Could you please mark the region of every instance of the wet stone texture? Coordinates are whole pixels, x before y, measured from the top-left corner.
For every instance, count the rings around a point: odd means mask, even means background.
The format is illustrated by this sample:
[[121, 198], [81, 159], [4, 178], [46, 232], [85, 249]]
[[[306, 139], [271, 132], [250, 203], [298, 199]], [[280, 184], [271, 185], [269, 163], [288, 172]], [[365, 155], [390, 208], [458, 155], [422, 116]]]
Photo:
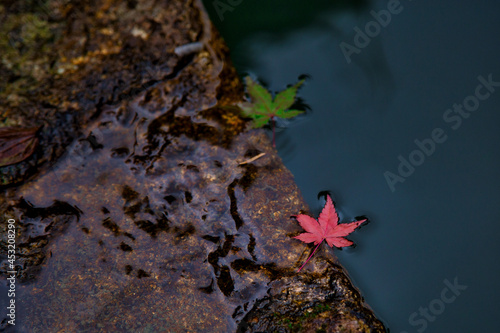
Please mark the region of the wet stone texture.
[[238, 332], [384, 332], [385, 330], [382, 324], [375, 319], [373, 313], [363, 306], [363, 299], [352, 285], [342, 268], [338, 264], [322, 257], [316, 261], [316, 266], [313, 272], [282, 277], [269, 283], [269, 290], [267, 295], [257, 301], [252, 309], [241, 322], [238, 328]]
[[[0, 198], [2, 285], [6, 276], [6, 220], [16, 219], [17, 332], [299, 332], [385, 332], [383, 325], [375, 318], [325, 245], [299, 275], [296, 270], [312, 249], [291, 238], [302, 230], [290, 216], [307, 209], [289, 171], [285, 168], [263, 131], [250, 130], [234, 105], [243, 99], [243, 88], [227, 58], [227, 49], [212, 27], [199, 1], [96, 1], [85, 2], [44, 2], [43, 12], [30, 1], [31, 7], [1, 6], [1, 14], [12, 26], [8, 33], [19, 43], [9, 43], [8, 57], [4, 51], [0, 71], [9, 78], [8, 84], [2, 81], [1, 127], [39, 128], [37, 151], [23, 161], [0, 168], [3, 187]], [[30, 46], [23, 24], [35, 24]], [[239, 164], [261, 153], [266, 154], [250, 163]], [[6, 318], [2, 318], [2, 329], [8, 328]]]

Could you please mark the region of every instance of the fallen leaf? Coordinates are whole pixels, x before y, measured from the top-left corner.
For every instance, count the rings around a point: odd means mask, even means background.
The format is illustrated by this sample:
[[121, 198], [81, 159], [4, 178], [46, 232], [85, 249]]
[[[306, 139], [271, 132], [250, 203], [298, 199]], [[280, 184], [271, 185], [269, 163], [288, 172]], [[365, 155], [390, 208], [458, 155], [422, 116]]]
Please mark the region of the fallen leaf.
[[5, 127], [0, 129], [0, 167], [6, 166], [18, 163], [32, 155], [38, 143], [36, 135], [38, 128], [29, 128], [27, 129], [23, 128]]
[[332, 201], [331, 197], [327, 194], [327, 200], [325, 205], [317, 220], [307, 215], [301, 214], [295, 216], [301, 226], [306, 232], [294, 237], [306, 243], [314, 242], [314, 245], [317, 245], [312, 254], [308, 258], [304, 264], [299, 268], [299, 272], [315, 253], [321, 243], [325, 240], [329, 246], [333, 248], [333, 246], [340, 248], [349, 246], [353, 244], [353, 242], [344, 238], [346, 236], [353, 232], [359, 225], [366, 221], [366, 219], [349, 223], [338, 224], [339, 219]]
[[247, 76], [245, 79], [247, 93], [253, 102], [247, 102], [239, 103], [239, 106], [244, 116], [253, 119], [253, 128], [260, 128], [267, 124], [270, 120], [274, 122], [272, 123], [273, 133], [273, 146], [275, 146], [274, 118], [277, 117], [286, 119], [294, 117], [304, 112], [299, 110], [287, 110], [294, 104], [298, 88], [305, 82], [301, 80], [296, 84], [280, 92], [275, 96], [274, 101], [268, 90]]

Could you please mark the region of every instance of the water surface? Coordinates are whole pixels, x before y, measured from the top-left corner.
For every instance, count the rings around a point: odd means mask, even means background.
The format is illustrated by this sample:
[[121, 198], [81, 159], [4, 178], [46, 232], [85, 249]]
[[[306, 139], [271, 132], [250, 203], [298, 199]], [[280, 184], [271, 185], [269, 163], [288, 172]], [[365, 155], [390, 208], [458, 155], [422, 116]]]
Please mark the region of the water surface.
[[[274, 11], [267, 6], [244, 2], [224, 14], [221, 21], [210, 2], [204, 1], [215, 22], [230, 46], [235, 64], [240, 73], [250, 72], [266, 83], [271, 90], [277, 91], [296, 81], [299, 74], [310, 74], [311, 78], [300, 94], [312, 111], [304, 118], [291, 122], [288, 128], [277, 134], [277, 148], [311, 208], [318, 214], [324, 202], [316, 200], [318, 192], [330, 189], [342, 215], [347, 219], [366, 214], [373, 222], [351, 237], [358, 247], [335, 252], [376, 313], [393, 332], [451, 332], [494, 331], [497, 326], [494, 315], [500, 287], [495, 278], [500, 272], [500, 266], [494, 259], [499, 252], [500, 179], [498, 175], [500, 134], [500, 86], [484, 87], [484, 81], [500, 82], [500, 19], [500, 4], [494, 1], [457, 3], [449, 0], [440, 2], [422, 1], [402, 1], [389, 22], [370, 38], [370, 42], [347, 60], [340, 47], [342, 42], [355, 46], [356, 28], [363, 29], [375, 19], [372, 12], [387, 9], [388, 2], [378, 1], [349, 7], [321, 4], [314, 7], [276, 0]], [[399, 156], [408, 161], [411, 156], [416, 165], [414, 171], [398, 175]], [[463, 116], [448, 110], [465, 101], [475, 110]], [[387, 183], [386, 171], [402, 177], [405, 182]], [[433, 150], [428, 140], [433, 137], [433, 130], [439, 139]], [[414, 141], [427, 142], [427, 155]], [[473, 105], [477, 90], [484, 99]]]

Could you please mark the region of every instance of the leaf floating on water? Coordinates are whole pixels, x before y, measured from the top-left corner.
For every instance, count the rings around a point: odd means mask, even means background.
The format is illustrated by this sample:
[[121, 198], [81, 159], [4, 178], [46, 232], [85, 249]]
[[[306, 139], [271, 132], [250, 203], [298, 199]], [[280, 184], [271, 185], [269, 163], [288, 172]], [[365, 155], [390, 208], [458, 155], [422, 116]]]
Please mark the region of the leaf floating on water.
[[304, 112], [299, 110], [287, 110], [292, 106], [295, 101], [297, 90], [305, 81], [301, 80], [296, 84], [280, 92], [275, 96], [274, 101], [268, 90], [247, 76], [245, 80], [248, 95], [249, 95], [252, 101], [251, 103], [248, 102], [240, 103], [239, 106], [244, 115], [253, 119], [255, 128], [261, 127], [268, 123], [273, 117], [288, 118], [294, 117]]
[[36, 135], [38, 128], [22, 128], [6, 127], [4, 128], [0, 128], [0, 167], [6, 166], [18, 163], [32, 155], [38, 143], [38, 139]]
[[331, 197], [327, 194], [327, 200], [325, 205], [317, 220], [307, 215], [300, 214], [295, 217], [306, 232], [292, 238], [298, 239], [306, 243], [314, 242], [314, 245], [317, 245], [312, 254], [308, 258], [304, 264], [299, 268], [299, 272], [314, 254], [324, 239], [330, 247], [334, 246], [339, 248], [349, 246], [353, 244], [353, 242], [345, 238], [343, 238], [351, 233], [361, 224], [367, 220], [365, 219], [348, 223], [338, 224], [339, 219], [332, 201]]
[[239, 106], [244, 116], [253, 119], [253, 127], [258, 128], [262, 127], [272, 120], [273, 136], [273, 146], [275, 146], [274, 133], [274, 121], [276, 117], [283, 118], [285, 119], [294, 117], [304, 112], [300, 110], [288, 110], [295, 102], [297, 91], [304, 82], [304, 80], [301, 80], [294, 85], [278, 93], [273, 100], [272, 96], [268, 90], [247, 76], [245, 80], [247, 92], [252, 101], [253, 102], [247, 102], [239, 103]]

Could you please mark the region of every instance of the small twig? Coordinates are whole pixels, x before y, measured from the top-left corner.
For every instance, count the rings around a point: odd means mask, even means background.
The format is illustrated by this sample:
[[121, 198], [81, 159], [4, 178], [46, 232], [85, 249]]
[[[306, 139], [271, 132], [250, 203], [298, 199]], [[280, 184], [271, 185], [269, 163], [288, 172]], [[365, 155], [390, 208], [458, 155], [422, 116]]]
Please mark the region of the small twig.
[[198, 52], [202, 50], [204, 45], [200, 42], [193, 42], [176, 47], [174, 51], [175, 54], [181, 57], [189, 54]]
[[250, 163], [258, 159], [266, 154], [267, 153], [261, 153], [243, 162], [239, 163], [239, 165], [242, 165]]

